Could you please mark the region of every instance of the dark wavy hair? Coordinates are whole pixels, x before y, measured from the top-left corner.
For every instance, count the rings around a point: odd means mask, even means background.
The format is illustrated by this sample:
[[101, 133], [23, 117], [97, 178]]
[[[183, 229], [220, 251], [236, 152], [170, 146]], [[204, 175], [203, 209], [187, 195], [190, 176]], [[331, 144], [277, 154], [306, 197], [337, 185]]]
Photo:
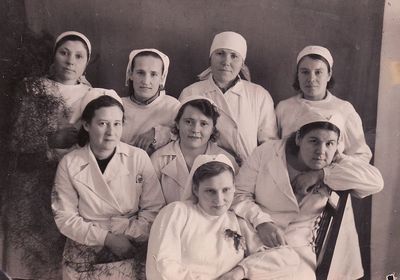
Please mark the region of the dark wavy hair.
[[192, 180], [193, 184], [193, 186], [192, 193], [194, 198], [195, 197], [198, 201], [196, 194], [195, 193], [195, 189], [197, 192], [200, 182], [207, 179], [218, 175], [224, 172], [224, 171], [228, 171], [232, 174], [232, 179], [234, 179], [234, 172], [232, 168], [228, 165], [224, 163], [215, 161], [214, 161], [203, 164], [194, 172]]
[[286, 143], [286, 148], [289, 153], [293, 155], [297, 155], [299, 151], [299, 146], [296, 145], [296, 134], [301, 139], [307, 134], [312, 131], [318, 129], [322, 129], [329, 130], [335, 132], [338, 136], [338, 141], [340, 137], [340, 129], [336, 126], [333, 124], [329, 122], [319, 121], [321, 122], [314, 122], [304, 125], [297, 131], [292, 133], [289, 137]]
[[[132, 61], [131, 68], [130, 70], [133, 71], [135, 64], [135, 60], [137, 59], [135, 58], [148, 56], [160, 59], [162, 63], [161, 74], [164, 73], [164, 63], [161, 57], [157, 53], [150, 51], [142, 51], [135, 56]], [[130, 79], [128, 79], [128, 88], [129, 96], [133, 96], [134, 92], [133, 81]], [[160, 87], [159, 91], [164, 90], [163, 86], [162, 88]]]
[[175, 123], [173, 128], [172, 128], [171, 132], [179, 137], [179, 130], [177, 126], [182, 116], [184, 111], [187, 106], [191, 106], [197, 109], [202, 112], [205, 116], [212, 119], [214, 128], [210, 138], [211, 141], [216, 142], [219, 136], [219, 132], [217, 128], [216, 129], [217, 120], [220, 115], [218, 111], [217, 107], [212, 104], [208, 100], [204, 99], [196, 99], [189, 101], [181, 106], [179, 110], [175, 119]]
[[87, 56], [87, 62], [89, 59], [89, 48], [85, 41], [80, 37], [76, 35], [68, 35], [64, 37], [57, 42], [54, 48], [53, 57], [54, 60], [54, 57], [58, 48], [67, 41], [80, 41], [84, 46], [86, 50]]
[[[306, 57], [308, 57], [314, 60], [319, 60], [323, 61], [326, 65], [328, 70], [328, 73], [331, 73], [331, 68], [328, 62], [323, 56], [316, 54], [310, 54], [301, 58], [301, 59], [299, 62], [296, 67], [296, 71], [294, 81], [292, 85], [295, 90], [298, 91], [300, 90], [300, 85], [298, 77], [298, 74], [299, 66], [302, 60]], [[332, 73], [332, 75], [329, 82], [327, 84], [327, 89], [331, 89], [334, 87], [335, 81]]]
[[[105, 95], [103, 95], [89, 102], [86, 106], [82, 114], [81, 118], [83, 122], [90, 123], [92, 120], [95, 114], [96, 110], [97, 110], [104, 107], [111, 107], [116, 106], [120, 108], [124, 115], [124, 110], [124, 109], [121, 103], [115, 99], [109, 96]], [[79, 131], [78, 136], [78, 142], [79, 146], [83, 147], [84, 146], [89, 142], [89, 135], [82, 125], [82, 126]], [[124, 116], [123, 117], [123, 122], [124, 120]]]

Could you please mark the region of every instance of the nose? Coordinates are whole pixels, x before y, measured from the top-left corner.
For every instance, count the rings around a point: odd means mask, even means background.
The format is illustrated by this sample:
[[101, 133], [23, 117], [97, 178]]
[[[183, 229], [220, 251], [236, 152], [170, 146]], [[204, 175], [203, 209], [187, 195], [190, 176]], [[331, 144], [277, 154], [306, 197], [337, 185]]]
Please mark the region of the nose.
[[316, 147], [315, 152], [317, 155], [321, 155], [325, 152], [326, 148], [324, 144], [322, 142], [320, 145], [319, 143]]
[[145, 74], [142, 80], [142, 83], [145, 85], [149, 85], [151, 81], [151, 78], [149, 74]]
[[229, 65], [231, 63], [231, 59], [229, 55], [225, 54], [224, 54], [222, 58], [222, 64], [225, 65]]
[[192, 132], [196, 133], [200, 131], [201, 126], [199, 122], [194, 122], [192, 126]]
[[75, 63], [75, 59], [74, 55], [70, 55], [72, 54], [68, 55], [67, 59], [67, 63], [71, 65], [73, 65]]
[[312, 81], [315, 81], [316, 77], [316, 74], [312, 71], [311, 70], [309, 78], [311, 82]]
[[214, 201], [216, 205], [222, 205], [224, 203], [225, 197], [224, 199], [224, 194], [220, 191], [215, 194], [215, 199]]
[[112, 135], [114, 129], [112, 125], [110, 123], [108, 126], [107, 124], [106, 134], [108, 135]]

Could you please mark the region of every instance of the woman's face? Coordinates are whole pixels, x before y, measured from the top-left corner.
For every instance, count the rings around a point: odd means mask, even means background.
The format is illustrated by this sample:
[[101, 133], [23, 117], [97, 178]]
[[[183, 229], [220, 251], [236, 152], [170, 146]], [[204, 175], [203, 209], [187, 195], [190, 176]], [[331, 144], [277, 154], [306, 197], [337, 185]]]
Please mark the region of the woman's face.
[[158, 91], [160, 87], [162, 80], [162, 70], [163, 64], [161, 59], [150, 56], [139, 56], [134, 58], [134, 67], [130, 78], [133, 83], [135, 98], [140, 101], [145, 101], [149, 99], [155, 95]]
[[212, 53], [211, 58], [211, 68], [213, 77], [216, 82], [218, 86], [223, 87], [228, 84], [235, 80], [239, 73], [244, 63], [243, 59], [240, 54], [232, 50], [228, 49], [217, 49]]
[[80, 41], [74, 41], [70, 40], [65, 42], [58, 47], [55, 53], [53, 66], [55, 73], [55, 80], [63, 84], [76, 84], [78, 80], [83, 74], [85, 70], [88, 60], [88, 56], [87, 51], [84, 44]]
[[338, 134], [332, 130], [324, 129], [315, 129], [305, 134], [302, 138], [296, 137], [296, 143], [299, 147], [298, 159], [305, 169], [314, 170], [319, 170], [331, 164], [334, 156], [337, 150], [338, 140]]
[[194, 188], [194, 192], [198, 199], [198, 202], [201, 208], [208, 214], [214, 216], [219, 216], [223, 214], [228, 210], [232, 203], [235, 191], [232, 173], [228, 171], [225, 171], [217, 175], [203, 180], [199, 184], [198, 188]]
[[179, 132], [180, 141], [180, 145], [186, 148], [193, 149], [202, 148], [206, 147], [214, 128], [212, 118], [205, 115], [198, 109], [188, 104], [184, 109], [183, 113], [177, 125]]
[[304, 95], [304, 98], [310, 100], [321, 100], [325, 97], [327, 88], [327, 84], [331, 78], [331, 72], [328, 72], [328, 68], [326, 64], [321, 60], [317, 59], [313, 59], [307, 56], [302, 58], [299, 64], [298, 69], [298, 76], [300, 88]]
[[123, 120], [123, 113], [118, 106], [112, 106], [110, 107], [103, 107], [96, 110], [93, 118], [90, 123], [84, 122], [84, 129], [88, 132], [89, 136], [90, 146], [92, 150], [95, 155], [111, 155], [115, 148], [119, 143], [122, 132]]

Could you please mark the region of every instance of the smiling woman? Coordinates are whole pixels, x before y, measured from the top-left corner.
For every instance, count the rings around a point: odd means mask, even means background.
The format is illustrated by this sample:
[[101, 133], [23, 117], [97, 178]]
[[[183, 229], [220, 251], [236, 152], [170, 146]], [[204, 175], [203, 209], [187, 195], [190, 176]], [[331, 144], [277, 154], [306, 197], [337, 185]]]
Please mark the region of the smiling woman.
[[186, 183], [188, 177], [194, 161], [197, 156], [203, 154], [224, 154], [230, 158], [234, 163], [236, 168], [237, 166], [232, 155], [216, 145], [219, 133], [216, 126], [219, 114], [217, 109], [212, 101], [203, 97], [193, 97], [183, 100], [181, 105], [175, 118], [175, 127], [172, 131], [175, 135], [177, 139], [156, 151], [151, 157], [157, 175], [161, 183], [163, 193], [167, 203], [180, 200], [185, 189]]

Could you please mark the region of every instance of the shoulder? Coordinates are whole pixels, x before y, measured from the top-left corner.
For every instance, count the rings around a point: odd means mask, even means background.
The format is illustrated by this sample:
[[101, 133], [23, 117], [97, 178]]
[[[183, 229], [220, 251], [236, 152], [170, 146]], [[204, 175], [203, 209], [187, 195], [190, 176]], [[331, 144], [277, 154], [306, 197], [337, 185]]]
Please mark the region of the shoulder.
[[160, 98], [163, 102], [164, 103], [171, 104], [169, 105], [174, 105], [178, 106], [180, 103], [176, 98], [170, 95], [165, 94], [165, 95], [160, 96]]
[[145, 151], [141, 149], [130, 145], [122, 142], [120, 142], [119, 145], [119, 152], [129, 158], [134, 158], [145, 159], [145, 160], [149, 158], [149, 157]]
[[211, 85], [208, 79], [202, 81], [196, 82], [190, 85], [183, 89], [179, 97], [179, 100], [182, 100], [183, 97], [187, 97], [193, 95], [201, 94], [205, 92], [203, 91], [211, 87]]
[[289, 98], [285, 99], [281, 101], [277, 104], [277, 108], [286, 108], [294, 105], [298, 103], [298, 99], [299, 99], [297, 95], [295, 96], [293, 96]]
[[87, 162], [88, 154], [88, 150], [86, 146], [82, 147], [80, 147], [75, 149], [68, 153], [63, 156], [60, 162], [60, 165], [69, 166], [71, 166], [79, 168], [82, 164]]
[[341, 107], [343, 111], [344, 110], [348, 112], [355, 112], [355, 110], [352, 104], [348, 101], [342, 99], [332, 94], [331, 96], [332, 100], [332, 104], [333, 103], [335, 107]]
[[188, 217], [188, 213], [193, 207], [192, 202], [190, 201], [176, 201], [169, 204], [168, 204], [161, 209], [157, 217], [160, 216], [158, 219], [165, 217], [166, 218], [170, 218], [174, 215], [174, 218], [184, 217]]
[[176, 152], [174, 148], [176, 141], [171, 141], [173, 142], [170, 142], [164, 146], [158, 149], [151, 155], [151, 159], [154, 159], [165, 156], [176, 155]]

